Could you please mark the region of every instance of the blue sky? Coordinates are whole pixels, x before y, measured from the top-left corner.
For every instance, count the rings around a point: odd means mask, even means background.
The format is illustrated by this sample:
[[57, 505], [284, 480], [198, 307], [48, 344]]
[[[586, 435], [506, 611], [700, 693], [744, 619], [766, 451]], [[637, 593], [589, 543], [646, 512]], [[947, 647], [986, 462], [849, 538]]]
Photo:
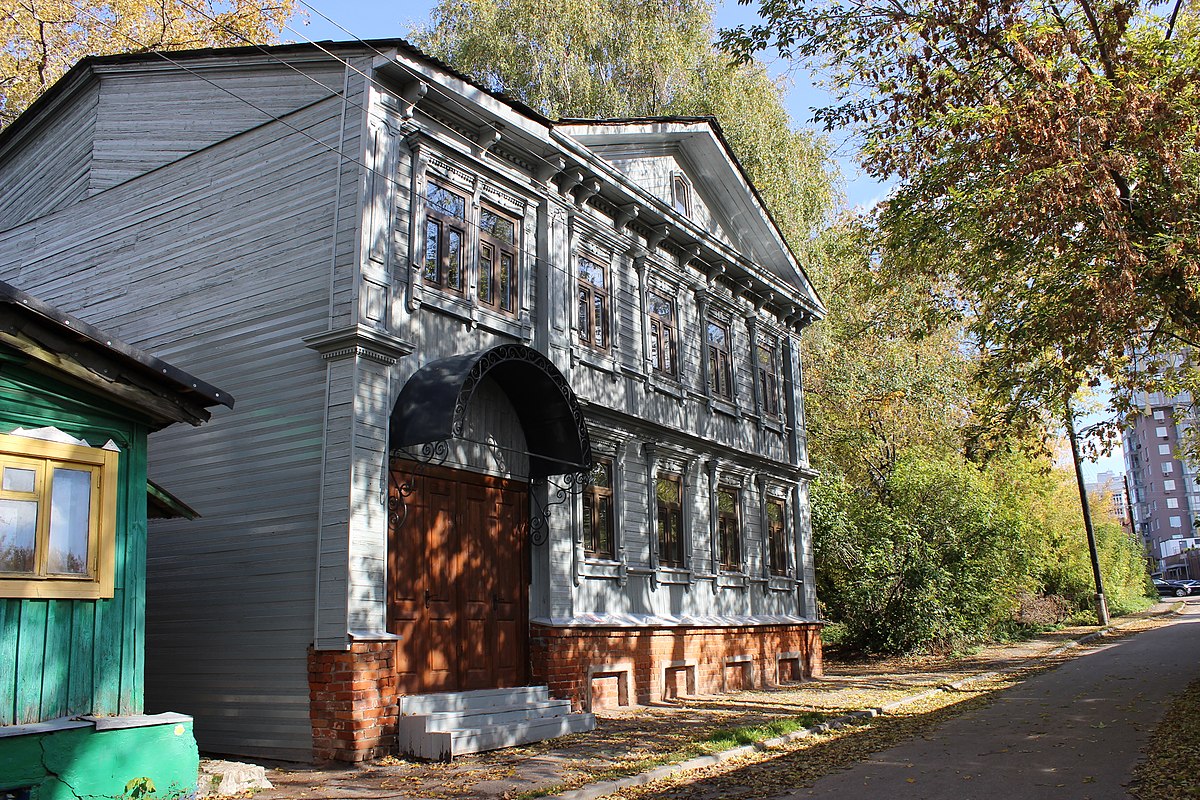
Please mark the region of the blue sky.
[[[436, 0], [404, 0], [398, 3], [379, 0], [299, 0], [296, 7], [307, 14], [307, 20], [297, 15], [283, 32], [283, 39], [292, 41], [385, 38], [407, 35], [410, 30], [426, 21]], [[796, 126], [805, 126], [811, 118], [812, 107], [822, 105], [828, 96], [814, 81], [812, 76], [801, 70], [786, 71], [787, 64], [769, 63], [772, 73], [784, 80], [786, 88], [786, 104]], [[833, 135], [830, 140], [843, 175], [843, 190], [848, 205], [870, 205], [886, 193], [885, 186], [861, 174], [852, 160], [851, 146], [842, 138]], [[718, 2], [716, 20], [718, 27], [728, 27], [755, 21], [756, 15], [749, 7], [736, 5], [732, 0]], [[1113, 454], [1093, 464], [1085, 464], [1085, 474], [1090, 481], [1097, 471], [1125, 472], [1119, 447]], [[1081, 427], [1092, 421], [1091, 415], [1081, 415]]]

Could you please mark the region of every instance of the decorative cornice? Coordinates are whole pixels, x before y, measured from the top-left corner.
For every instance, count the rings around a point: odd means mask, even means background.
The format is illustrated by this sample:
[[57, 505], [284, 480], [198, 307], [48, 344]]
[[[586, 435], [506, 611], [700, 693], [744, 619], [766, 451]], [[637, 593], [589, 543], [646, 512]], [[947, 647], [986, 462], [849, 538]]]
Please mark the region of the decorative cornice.
[[389, 366], [397, 363], [399, 359], [412, 353], [415, 348], [413, 344], [385, 332], [358, 325], [303, 337], [302, 341], [309, 348], [317, 351], [326, 360], [337, 360], [353, 356], [366, 358]]

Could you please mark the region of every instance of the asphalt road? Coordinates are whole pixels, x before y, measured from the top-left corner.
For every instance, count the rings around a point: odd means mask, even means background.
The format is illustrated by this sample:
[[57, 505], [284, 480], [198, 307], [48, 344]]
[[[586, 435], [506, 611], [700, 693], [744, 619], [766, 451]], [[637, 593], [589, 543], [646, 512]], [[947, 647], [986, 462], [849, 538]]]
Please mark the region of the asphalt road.
[[1129, 797], [1125, 787], [1174, 695], [1200, 676], [1200, 598], [1190, 600], [1175, 622], [1102, 647], [1003, 692], [992, 705], [958, 716], [920, 739], [877, 753], [847, 771], [824, 777], [812, 787], [779, 796], [789, 798], [885, 798], [889, 800], [1040, 800], [1103, 800]]

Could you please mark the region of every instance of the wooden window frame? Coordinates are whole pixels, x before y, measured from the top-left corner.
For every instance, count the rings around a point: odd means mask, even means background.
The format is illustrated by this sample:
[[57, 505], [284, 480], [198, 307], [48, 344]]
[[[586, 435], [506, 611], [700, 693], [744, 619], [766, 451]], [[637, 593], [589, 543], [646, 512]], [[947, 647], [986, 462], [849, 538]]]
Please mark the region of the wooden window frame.
[[[577, 279], [576, 308], [576, 338], [579, 343], [599, 352], [608, 352], [611, 347], [612, 332], [610, 299], [612, 274], [608, 264], [584, 253], [577, 257], [576, 275]], [[603, 276], [604, 288], [598, 287], [590, 280], [585, 280], [581, 274], [583, 261], [600, 269]], [[603, 341], [596, 342], [598, 327], [603, 335]], [[597, 306], [601, 307], [597, 313]], [[586, 314], [582, 311], [586, 307]]]
[[[786, 577], [788, 573], [787, 501], [782, 498], [770, 497], [765, 501], [768, 508], [765, 517], [768, 546], [768, 575], [775, 577]], [[771, 521], [770, 506], [776, 506], [779, 510], [779, 522], [777, 526]]]
[[[778, 342], [773, 338], [768, 338], [765, 342], [760, 340], [756, 345], [755, 360], [755, 378], [758, 389], [760, 408], [760, 413], [770, 416], [779, 416], [781, 412], [779, 385], [778, 354]], [[768, 362], [764, 364], [761, 357], [765, 353], [768, 357]]]
[[692, 218], [693, 208], [693, 191], [691, 183], [682, 173], [673, 173], [671, 181], [671, 190], [672, 206], [675, 211], [688, 218]]
[[[734, 396], [733, 383], [731, 325], [721, 320], [710, 317], [705, 320], [705, 356], [708, 361], [708, 391], [710, 397], [732, 402]], [[714, 327], [724, 334], [724, 345], [718, 345], [713, 343], [711, 334]]]
[[[583, 512], [582, 519], [585, 558], [610, 561], [616, 560], [615, 526], [614, 522], [615, 506], [613, 487], [614, 477], [614, 465], [611, 459], [599, 458], [594, 460], [593, 471], [602, 466], [607, 468], [609, 486], [605, 487], [598, 486], [590, 480], [583, 491]], [[602, 517], [608, 520], [607, 525], [602, 527], [600, 509], [603, 504], [607, 504], [607, 514]], [[607, 549], [601, 546], [602, 540], [607, 540]]]
[[[475, 267], [476, 271], [476, 299], [480, 305], [502, 315], [516, 317], [519, 311], [519, 285], [520, 277], [519, 260], [522, 220], [490, 204], [483, 204], [480, 209], [479, 246]], [[507, 242], [487, 232], [483, 224], [483, 213], [489, 213], [513, 225], [513, 242]], [[506, 255], [510, 262], [507, 293], [502, 291], [500, 265]], [[491, 270], [485, 275], [485, 248], [490, 248], [493, 254]], [[488, 293], [484, 296], [485, 285]]]
[[[431, 177], [426, 178], [424, 200], [426, 211], [422, 272], [423, 282], [451, 294], [465, 296], [467, 284], [467, 256], [468, 244], [467, 227], [468, 201], [465, 194], [455, 190], [445, 182]], [[458, 198], [463, 202], [463, 217], [457, 217], [436, 207], [429, 199], [431, 185]], [[460, 236], [458, 286], [450, 284], [450, 232], [455, 232]], [[435, 248], [436, 269], [431, 275], [429, 241], [430, 231], [434, 226], [439, 231], [437, 244]]]
[[[646, 353], [653, 373], [677, 379], [679, 374], [677, 340], [678, 308], [674, 298], [650, 288], [647, 292], [646, 314], [647, 318], [648, 348], [654, 342], [653, 352], [657, 354], [653, 357]], [[653, 297], [670, 305], [671, 312], [669, 317], [660, 316], [653, 310], [654, 302]], [[669, 362], [664, 363], [664, 352]]]
[[[743, 569], [743, 549], [740, 507], [741, 503], [741, 490], [735, 486], [720, 483], [717, 488], [717, 524], [719, 569], [723, 572], [741, 573]], [[732, 511], [721, 509], [720, 494], [729, 494], [732, 498]]]
[[[38, 507], [36, 528], [34, 573], [0, 573], [0, 598], [92, 599], [111, 598], [114, 592], [117, 493], [119, 454], [109, 450], [42, 440], [0, 433], [0, 467], [11, 466], [23, 469], [35, 467], [37, 472], [34, 492], [28, 493], [0, 490], [0, 499], [36, 500]], [[46, 566], [48, 556], [51, 513], [52, 470], [58, 468], [86, 471], [92, 475], [88, 535], [88, 574], [76, 576], [49, 573]]]
[[[687, 565], [683, 510], [685, 500], [683, 475], [676, 473], [656, 471], [655, 480], [655, 494], [657, 505], [656, 527], [657, 557], [658, 566], [675, 569], [684, 569]], [[677, 490], [676, 494], [678, 499], [675, 503], [664, 500], [660, 491], [660, 483], [675, 483]]]

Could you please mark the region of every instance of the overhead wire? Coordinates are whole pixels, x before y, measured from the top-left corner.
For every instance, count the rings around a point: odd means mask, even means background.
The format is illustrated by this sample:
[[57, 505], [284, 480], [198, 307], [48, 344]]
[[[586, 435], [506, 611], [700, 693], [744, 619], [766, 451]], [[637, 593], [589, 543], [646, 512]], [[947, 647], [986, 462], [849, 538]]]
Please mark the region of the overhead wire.
[[[231, 89], [223, 86], [164, 52], [136, 38], [109, 21], [97, 16], [89, 9], [82, 10], [94, 20], [120, 35], [135, 45], [250, 107], [268, 119], [307, 139], [336, 156], [341, 160], [385, 181], [399, 192], [407, 191], [407, 187], [394, 177], [345, 153], [341, 149], [321, 140]], [[180, 0], [187, 6], [262, 52], [271, 59], [286, 66], [341, 100], [367, 113], [369, 109], [351, 98], [343, 91], [325, 84], [271, 52], [266, 46], [256, 43], [185, 0]], [[535, 250], [519, 244], [515, 249], [538, 266], [553, 269], [570, 278], [575, 277], [574, 271], [549, 259], [540, 258]], [[303, 37], [308, 44], [315, 47], [341, 65], [365, 78], [373, 85], [386, 90], [391, 89], [318, 43]], [[382, 58], [389, 58], [386, 54], [346, 29], [303, 0], [296, 0]], [[468, 113], [473, 113], [465, 104], [450, 95], [441, 95]], [[461, 219], [463, 226], [482, 232], [482, 226], [473, 220]], [[553, 163], [532, 153], [528, 154], [553, 167]], [[747, 291], [746, 295], [753, 295], [765, 301], [766, 297]], [[285, 29], [298, 33], [285, 23]], [[529, 237], [521, 237], [523, 243]]]

